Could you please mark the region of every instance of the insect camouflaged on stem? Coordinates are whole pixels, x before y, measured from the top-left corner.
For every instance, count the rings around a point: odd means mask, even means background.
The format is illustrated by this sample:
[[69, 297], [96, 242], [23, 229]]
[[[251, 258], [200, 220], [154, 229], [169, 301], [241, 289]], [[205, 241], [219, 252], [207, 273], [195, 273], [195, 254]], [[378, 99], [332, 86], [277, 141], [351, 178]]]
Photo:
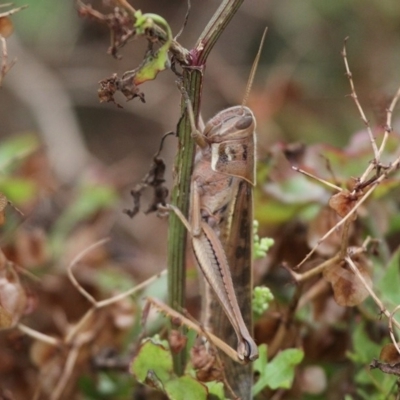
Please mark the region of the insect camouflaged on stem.
[[[255, 165], [256, 143], [255, 130], [256, 124], [254, 116], [250, 109], [244, 105], [232, 107], [222, 111], [212, 118], [200, 132], [196, 128], [190, 102], [183, 88], [182, 92], [186, 99], [192, 126], [192, 135], [198, 147], [196, 153], [195, 164], [191, 182], [191, 202], [190, 223], [177, 208], [170, 206], [183, 222], [190, 233], [194, 253], [198, 264], [207, 282], [205, 306], [203, 310], [205, 327], [222, 339], [230, 346], [237, 344], [237, 358], [245, 364], [258, 358], [258, 349], [250, 333], [252, 329], [252, 229], [253, 219], [252, 188], [255, 183]], [[240, 365], [225, 357], [224, 362], [227, 379], [241, 399], [251, 398], [252, 370], [250, 365]], [[247, 90], [248, 93], [259, 56], [259, 51], [252, 70]], [[265, 36], [265, 31], [260, 47], [260, 50]]]

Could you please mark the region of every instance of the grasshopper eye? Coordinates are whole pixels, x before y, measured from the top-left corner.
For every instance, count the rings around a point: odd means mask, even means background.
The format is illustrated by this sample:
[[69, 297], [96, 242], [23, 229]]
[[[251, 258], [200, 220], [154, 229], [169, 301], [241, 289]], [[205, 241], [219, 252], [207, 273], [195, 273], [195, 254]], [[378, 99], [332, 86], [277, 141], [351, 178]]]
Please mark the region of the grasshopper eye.
[[249, 115], [242, 117], [236, 122], [235, 127], [235, 128], [239, 130], [243, 130], [249, 128], [253, 122], [254, 120], [253, 116], [252, 115]]

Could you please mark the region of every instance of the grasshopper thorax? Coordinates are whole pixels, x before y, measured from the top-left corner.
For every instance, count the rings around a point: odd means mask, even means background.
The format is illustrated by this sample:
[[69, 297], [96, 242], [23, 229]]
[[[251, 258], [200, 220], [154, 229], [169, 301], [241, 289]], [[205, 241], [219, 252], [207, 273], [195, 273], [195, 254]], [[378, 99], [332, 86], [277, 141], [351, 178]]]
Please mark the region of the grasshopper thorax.
[[248, 107], [242, 106], [234, 106], [219, 113], [210, 120], [206, 125], [204, 131], [204, 135], [210, 144], [211, 152], [211, 166], [214, 171], [244, 179], [253, 185], [255, 184], [255, 156], [256, 148], [255, 134], [256, 122], [253, 113]]

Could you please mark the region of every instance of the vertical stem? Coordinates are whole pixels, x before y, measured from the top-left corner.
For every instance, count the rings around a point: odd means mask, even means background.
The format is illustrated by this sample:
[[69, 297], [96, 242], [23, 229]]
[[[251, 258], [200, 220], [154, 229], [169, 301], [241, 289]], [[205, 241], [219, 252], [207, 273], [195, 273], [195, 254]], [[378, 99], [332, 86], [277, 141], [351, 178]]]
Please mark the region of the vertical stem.
[[[186, 271], [185, 267], [186, 253], [186, 229], [174, 212], [170, 213], [169, 220], [168, 251], [168, 281], [169, 303], [171, 307], [180, 311], [185, 305], [185, 293]], [[178, 125], [178, 153], [176, 159], [174, 169], [175, 175], [175, 183], [171, 200], [174, 205], [180, 209], [185, 216], [188, 216], [189, 207], [191, 175], [192, 174], [195, 145], [191, 137], [191, 129], [190, 122], [185, 105], [185, 100], [182, 99], [181, 107], [184, 114]], [[199, 114], [199, 108], [202, 78], [202, 72], [198, 70], [186, 70], [184, 73], [184, 85], [192, 104], [196, 122]], [[179, 375], [183, 374], [186, 362], [186, 354], [184, 350], [174, 356], [174, 370]], [[179, 328], [173, 325], [174, 330]], [[183, 334], [185, 329], [180, 328]]]
[[[240, 6], [244, 0], [223, 0], [215, 13], [199, 38], [194, 48], [190, 53], [192, 58], [191, 69], [184, 70], [183, 79], [183, 84], [192, 103], [195, 118], [197, 122], [199, 113], [204, 65], [211, 50], [226, 26]], [[187, 217], [189, 209], [191, 175], [193, 168], [195, 145], [191, 137], [191, 128], [185, 105], [184, 98], [181, 104], [184, 115], [178, 125], [178, 151], [174, 167], [175, 179], [171, 202]], [[185, 287], [186, 273], [185, 269], [186, 249], [186, 229], [174, 213], [170, 213], [169, 220], [168, 251], [168, 282], [169, 304], [179, 311], [185, 307]], [[174, 370], [179, 375], [183, 374], [185, 367], [185, 350], [174, 356]]]

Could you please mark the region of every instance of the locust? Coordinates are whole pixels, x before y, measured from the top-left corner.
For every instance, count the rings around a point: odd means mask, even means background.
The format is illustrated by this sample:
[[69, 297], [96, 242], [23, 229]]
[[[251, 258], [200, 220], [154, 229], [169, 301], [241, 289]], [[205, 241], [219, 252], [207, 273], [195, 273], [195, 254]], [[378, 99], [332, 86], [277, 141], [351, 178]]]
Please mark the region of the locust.
[[[191, 237], [194, 254], [200, 269], [234, 330], [237, 338], [237, 354], [240, 361], [254, 361], [258, 356], [258, 349], [249, 331], [249, 324], [245, 322], [235, 289], [232, 275], [236, 278], [236, 284], [251, 292], [252, 207], [251, 188], [255, 182], [255, 118], [250, 109], [243, 106], [235, 106], [219, 113], [207, 123], [202, 133], [196, 131], [193, 135], [198, 145], [191, 186], [191, 215], [190, 223], [176, 207], [168, 206], [175, 212], [185, 225]], [[213, 320], [205, 321], [205, 327], [214, 326]], [[241, 259], [240, 265], [233, 269], [232, 265], [238, 264]], [[212, 307], [213, 300], [207, 302]], [[251, 298], [244, 300], [251, 303]]]
[[[186, 94], [186, 103], [192, 127], [192, 136], [197, 145], [194, 167], [191, 183], [191, 200], [189, 221], [176, 207], [169, 205], [169, 209], [174, 211], [188, 230], [197, 263], [206, 281], [203, 305], [203, 326], [221, 339], [231, 348], [236, 347], [236, 354], [222, 355], [226, 377], [234, 390], [243, 400], [251, 398], [252, 374], [251, 362], [258, 358], [258, 348], [252, 336], [252, 253], [253, 231], [253, 188], [255, 184], [256, 158], [256, 120], [251, 110], [243, 104], [226, 109], [218, 113], [198, 130], [195, 124], [192, 107]], [[246, 91], [247, 96], [250, 90], [266, 32], [265, 30], [258, 53], [253, 65]]]

